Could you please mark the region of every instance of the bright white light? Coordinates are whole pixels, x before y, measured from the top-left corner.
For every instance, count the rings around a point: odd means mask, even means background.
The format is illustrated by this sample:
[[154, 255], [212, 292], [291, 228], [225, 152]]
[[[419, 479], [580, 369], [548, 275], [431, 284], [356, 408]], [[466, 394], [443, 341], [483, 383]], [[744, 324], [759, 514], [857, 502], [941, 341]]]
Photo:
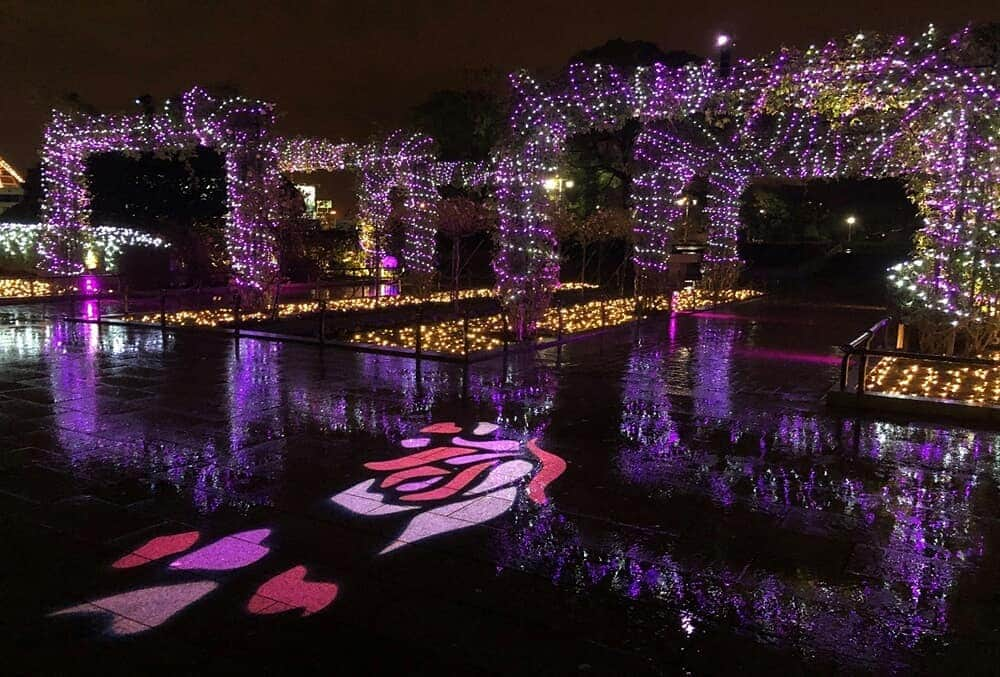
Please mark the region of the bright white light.
[[564, 181], [563, 186], [568, 189], [573, 188], [575, 184], [573, 180], [568, 180]]
[[854, 225], [857, 221], [856, 217], [852, 215], [846, 218], [846, 223], [849, 225]]
[[721, 48], [727, 46], [730, 41], [730, 37], [725, 34], [719, 34], [716, 38], [716, 46]]
[[548, 191], [554, 191], [558, 186], [558, 180], [555, 178], [549, 178], [544, 180], [543, 185], [544, 189]]

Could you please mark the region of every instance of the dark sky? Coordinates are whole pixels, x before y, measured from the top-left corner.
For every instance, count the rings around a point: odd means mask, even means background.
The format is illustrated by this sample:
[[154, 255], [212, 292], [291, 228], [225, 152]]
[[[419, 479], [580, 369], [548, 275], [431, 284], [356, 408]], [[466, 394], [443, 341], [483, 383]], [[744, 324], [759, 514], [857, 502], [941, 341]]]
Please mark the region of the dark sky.
[[378, 129], [389, 129], [404, 119], [409, 108], [437, 89], [469, 86], [471, 72], [488, 67], [502, 73], [520, 67], [551, 69], [564, 64], [572, 53], [616, 37], [654, 41], [666, 50], [682, 49], [707, 55], [719, 29], [735, 35], [737, 56], [757, 55], [785, 44], [802, 46], [857, 29], [916, 34], [930, 22], [947, 31], [970, 21], [1000, 21], [1000, 3], [996, 0], [772, 0], [768, 2], [573, 1], [399, 0], [342, 2], [226, 0], [0, 0], [0, 154], [21, 170], [36, 163], [42, 128], [52, 107], [69, 91], [104, 110], [120, 109], [144, 92], [160, 98], [197, 84], [234, 83], [246, 94], [277, 102], [282, 113], [280, 131], [361, 140]]

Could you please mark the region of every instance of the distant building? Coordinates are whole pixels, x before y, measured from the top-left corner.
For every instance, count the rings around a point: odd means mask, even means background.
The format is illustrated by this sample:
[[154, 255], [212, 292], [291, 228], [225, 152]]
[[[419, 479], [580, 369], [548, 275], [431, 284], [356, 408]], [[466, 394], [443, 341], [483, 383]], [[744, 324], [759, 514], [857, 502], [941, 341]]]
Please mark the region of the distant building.
[[0, 214], [23, 199], [24, 194], [22, 177], [0, 156]]
[[316, 207], [315, 218], [319, 221], [321, 229], [326, 230], [331, 230], [337, 226], [337, 213], [332, 204], [332, 200], [317, 200]]
[[315, 185], [299, 184], [295, 184], [303, 198], [305, 206], [305, 216], [310, 219], [316, 219], [317, 199], [317, 189]]

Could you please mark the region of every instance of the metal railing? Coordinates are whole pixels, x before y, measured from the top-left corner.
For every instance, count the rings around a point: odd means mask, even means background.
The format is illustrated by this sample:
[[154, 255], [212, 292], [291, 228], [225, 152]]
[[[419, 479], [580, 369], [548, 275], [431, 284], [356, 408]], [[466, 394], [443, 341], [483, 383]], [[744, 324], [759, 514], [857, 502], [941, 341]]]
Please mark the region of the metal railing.
[[[856, 367], [853, 385], [854, 392], [860, 395], [865, 392], [867, 376], [870, 370], [871, 358], [898, 358], [930, 363], [949, 364], [995, 368], [1000, 366], [1000, 361], [979, 358], [931, 354], [902, 350], [903, 341], [900, 329], [901, 323], [893, 318], [887, 317], [882, 319], [849, 343], [839, 346], [843, 353], [840, 371], [840, 392], [848, 392], [851, 387], [851, 362], [853, 357]], [[896, 340], [893, 344], [891, 328], [896, 328]], [[883, 347], [877, 347], [880, 342]]]

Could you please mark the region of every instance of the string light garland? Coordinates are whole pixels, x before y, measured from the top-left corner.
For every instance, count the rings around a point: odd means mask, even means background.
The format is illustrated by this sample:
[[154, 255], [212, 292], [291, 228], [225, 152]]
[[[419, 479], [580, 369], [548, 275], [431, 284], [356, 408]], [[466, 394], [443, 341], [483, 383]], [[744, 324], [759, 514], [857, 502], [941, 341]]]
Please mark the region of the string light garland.
[[672, 69], [657, 63], [625, 75], [607, 66], [574, 64], [561, 78], [542, 84], [523, 72], [511, 77], [517, 100], [511, 114], [512, 140], [499, 157], [495, 178], [500, 206], [500, 252], [495, 265], [500, 293], [521, 333], [531, 334], [556, 280], [555, 241], [545, 213], [542, 180], [560, 160], [569, 135], [592, 129], [613, 130], [636, 118], [645, 126], [635, 145], [640, 172], [635, 181], [636, 263], [640, 283], [665, 272], [671, 249], [671, 234], [682, 213], [672, 204], [696, 175], [706, 177], [709, 187], [706, 210], [711, 222], [704, 271], [708, 288], [731, 288], [741, 264], [736, 248], [741, 195], [755, 178], [902, 177], [925, 220], [914, 259], [896, 268], [891, 275], [903, 307], [970, 330], [980, 325], [981, 342], [1000, 337], [1000, 249], [996, 223], [1000, 217], [1000, 158], [996, 109], [1000, 99], [997, 71], [976, 63], [976, 33], [971, 28], [945, 39], [932, 28], [919, 38], [889, 40], [860, 35], [803, 51], [783, 50], [769, 57], [739, 62], [726, 74], [709, 62]]
[[[126, 247], [169, 248], [169, 243], [159, 237], [130, 228], [111, 226], [96, 226], [79, 230], [74, 236], [73, 249], [91, 253], [106, 270], [113, 270], [116, 266], [118, 257]], [[3, 256], [31, 259], [37, 254], [40, 240], [52, 227], [40, 224], [0, 223], [0, 252]]]
[[90, 204], [85, 160], [92, 154], [107, 152], [136, 152], [178, 149], [200, 145], [217, 147], [225, 156], [228, 213], [226, 227], [226, 240], [232, 266], [234, 286], [252, 303], [259, 301], [277, 278], [278, 266], [274, 233], [276, 196], [279, 189], [278, 155], [271, 131], [275, 119], [272, 105], [239, 97], [220, 99], [197, 87], [183, 94], [180, 102], [167, 101], [161, 111], [113, 115], [95, 115], [54, 111], [46, 130], [42, 153], [43, 213], [46, 225], [37, 244], [43, 270], [58, 275], [74, 275], [84, 272], [80, 233], [89, 228]]
[[271, 133], [275, 114], [270, 104], [239, 98], [219, 99], [196, 87], [157, 112], [113, 116], [55, 112], [43, 145], [44, 214], [51, 227], [40, 235], [38, 249], [45, 269], [56, 274], [80, 274], [84, 253], [78, 233], [88, 228], [89, 204], [84, 162], [91, 153], [181, 148], [197, 144], [216, 146], [226, 155], [228, 205], [227, 238], [235, 286], [258, 302], [277, 279], [274, 202], [280, 171], [359, 170], [361, 238], [371, 264], [382, 264], [394, 190], [401, 192], [405, 247], [399, 255], [406, 270], [426, 277], [434, 272], [434, 220], [440, 184], [494, 185], [498, 204], [499, 232], [494, 268], [498, 294], [516, 339], [536, 333], [558, 282], [559, 265], [544, 180], [559, 167], [568, 136], [588, 130], [615, 130], [634, 118], [642, 124], [633, 155], [639, 170], [633, 184], [637, 293], [654, 296], [661, 292], [672, 249], [673, 232], [683, 213], [675, 202], [697, 176], [707, 179], [708, 246], [703, 261], [703, 287], [715, 292], [734, 288], [741, 264], [737, 248], [742, 194], [756, 178], [901, 177], [924, 220], [912, 259], [889, 272], [898, 301], [908, 319], [960, 331], [974, 349], [1000, 339], [1000, 117], [1000, 86], [995, 67], [979, 65], [980, 36], [971, 27], [945, 38], [932, 27], [920, 37], [888, 39], [860, 34], [801, 51], [786, 49], [762, 58], [736, 62], [725, 71], [710, 61], [677, 68], [656, 64], [625, 73], [605, 65], [574, 64], [556, 80], [541, 83], [522, 71], [510, 76], [515, 95], [508, 138], [489, 163], [437, 163], [430, 137], [399, 132], [361, 146], [318, 139], [279, 139]]
[[[426, 295], [404, 295], [327, 300], [326, 311], [332, 314], [362, 312], [426, 305], [445, 305], [454, 302], [452, 292], [436, 292]], [[235, 309], [227, 306], [208, 309], [171, 311], [163, 315], [168, 325], [213, 327], [235, 323]], [[303, 301], [278, 304], [278, 318], [292, 318], [318, 313], [321, 305], [318, 301]], [[493, 288], [477, 288], [458, 291], [458, 300], [488, 299], [494, 296]], [[159, 324], [160, 313], [128, 314], [123, 317], [124, 321], [145, 324]], [[597, 285], [575, 282], [561, 284], [560, 289], [567, 291], [595, 289]], [[241, 314], [243, 320], [266, 320], [272, 318], [269, 312], [249, 312]], [[218, 297], [213, 300], [219, 302], [222, 298]]]

